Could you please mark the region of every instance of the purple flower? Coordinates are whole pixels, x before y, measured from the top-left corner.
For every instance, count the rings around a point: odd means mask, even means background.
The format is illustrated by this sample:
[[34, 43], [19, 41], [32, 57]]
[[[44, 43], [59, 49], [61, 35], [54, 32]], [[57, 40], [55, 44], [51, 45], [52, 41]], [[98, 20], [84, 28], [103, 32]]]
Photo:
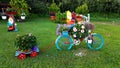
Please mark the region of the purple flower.
[[61, 35], [60, 29], [61, 25], [59, 23], [57, 26], [56, 33], [57, 35]]
[[88, 30], [94, 30], [94, 24], [90, 23], [85, 23], [85, 28]]

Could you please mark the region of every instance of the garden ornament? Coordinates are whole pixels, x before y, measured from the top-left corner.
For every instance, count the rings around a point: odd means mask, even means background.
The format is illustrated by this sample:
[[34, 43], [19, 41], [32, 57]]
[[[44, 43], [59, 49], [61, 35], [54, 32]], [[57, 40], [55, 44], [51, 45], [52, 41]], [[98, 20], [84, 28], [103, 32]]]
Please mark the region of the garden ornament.
[[67, 23], [69, 23], [71, 21], [72, 17], [72, 15], [70, 11], [67, 11]]
[[7, 23], [8, 29], [8, 31], [18, 31], [17, 27], [15, 26], [17, 25], [14, 20], [13, 17], [14, 16], [10, 16]]

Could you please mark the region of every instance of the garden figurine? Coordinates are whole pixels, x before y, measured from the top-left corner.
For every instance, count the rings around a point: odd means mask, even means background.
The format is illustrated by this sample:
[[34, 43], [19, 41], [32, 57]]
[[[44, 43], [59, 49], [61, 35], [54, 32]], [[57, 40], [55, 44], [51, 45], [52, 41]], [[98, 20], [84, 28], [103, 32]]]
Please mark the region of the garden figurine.
[[67, 11], [67, 24], [70, 25], [75, 23], [75, 19], [73, 17], [71, 12], [69, 11]]
[[8, 29], [8, 31], [18, 31], [17, 27], [15, 26], [17, 25], [14, 20], [13, 18], [15, 17], [11, 16], [10, 16], [7, 23]]

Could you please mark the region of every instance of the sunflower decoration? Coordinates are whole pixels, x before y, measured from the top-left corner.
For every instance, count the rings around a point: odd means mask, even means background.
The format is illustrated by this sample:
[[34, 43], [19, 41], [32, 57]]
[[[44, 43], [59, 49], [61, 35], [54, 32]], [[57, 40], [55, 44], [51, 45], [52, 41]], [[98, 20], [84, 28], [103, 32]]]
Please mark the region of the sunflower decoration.
[[83, 24], [76, 24], [75, 26], [70, 29], [69, 33], [74, 39], [78, 40], [82, 38], [84, 38], [88, 35], [88, 31]]

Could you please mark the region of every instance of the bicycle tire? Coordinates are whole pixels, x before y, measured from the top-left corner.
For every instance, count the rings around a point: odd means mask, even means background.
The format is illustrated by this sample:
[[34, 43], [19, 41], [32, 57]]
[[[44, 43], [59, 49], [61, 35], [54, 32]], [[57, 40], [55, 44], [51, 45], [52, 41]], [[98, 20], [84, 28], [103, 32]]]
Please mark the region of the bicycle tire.
[[[58, 36], [55, 42], [57, 50], [58, 49], [59, 50], [63, 50], [68, 49], [66, 50], [71, 50], [71, 49], [73, 45], [73, 41], [71, 37], [70, 36], [66, 36], [63, 35], [59, 36]], [[66, 40], [67, 40], [67, 41], [66, 42]], [[68, 43], [68, 44], [67, 45], [67, 43]]]
[[87, 45], [90, 49], [94, 50], [98, 50], [102, 48], [104, 44], [104, 40], [102, 36], [99, 34], [92, 34], [93, 37], [92, 42], [93, 43], [88, 43], [88, 39], [87, 41]]

